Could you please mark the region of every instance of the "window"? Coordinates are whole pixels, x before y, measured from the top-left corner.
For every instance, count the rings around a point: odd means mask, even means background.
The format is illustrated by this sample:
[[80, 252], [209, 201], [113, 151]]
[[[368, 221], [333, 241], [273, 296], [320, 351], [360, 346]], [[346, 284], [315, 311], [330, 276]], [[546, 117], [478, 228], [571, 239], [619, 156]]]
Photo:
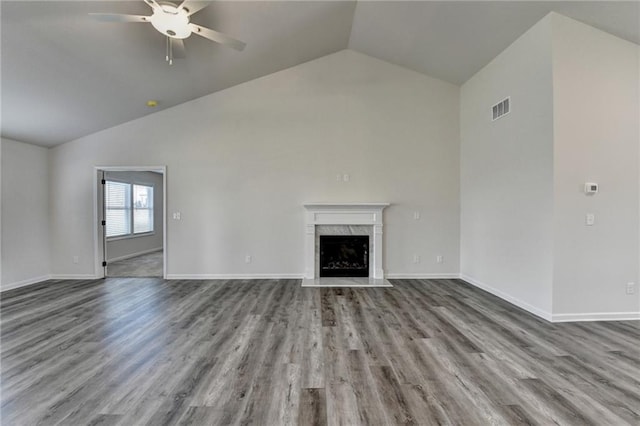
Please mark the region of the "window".
[[153, 220], [154, 216], [153, 203], [153, 187], [133, 184], [133, 226], [134, 234], [141, 233], [153, 232]]
[[105, 185], [106, 237], [121, 237], [153, 232], [154, 228], [153, 217], [154, 217], [153, 200], [153, 187], [149, 186], [112, 181], [106, 181]]

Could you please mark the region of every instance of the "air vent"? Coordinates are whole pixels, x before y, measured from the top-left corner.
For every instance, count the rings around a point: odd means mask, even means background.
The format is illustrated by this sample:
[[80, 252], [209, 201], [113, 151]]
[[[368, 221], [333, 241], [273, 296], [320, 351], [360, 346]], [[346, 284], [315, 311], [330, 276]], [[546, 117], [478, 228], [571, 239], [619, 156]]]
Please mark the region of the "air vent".
[[510, 97], [507, 98], [492, 106], [492, 122], [502, 117], [510, 112]]

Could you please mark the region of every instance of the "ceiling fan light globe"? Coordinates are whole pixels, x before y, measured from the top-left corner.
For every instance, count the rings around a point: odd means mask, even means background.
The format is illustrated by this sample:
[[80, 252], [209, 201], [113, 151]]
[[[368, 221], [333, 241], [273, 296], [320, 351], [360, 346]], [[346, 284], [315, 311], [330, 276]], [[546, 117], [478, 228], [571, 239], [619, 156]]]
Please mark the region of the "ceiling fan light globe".
[[172, 5], [162, 5], [160, 9], [155, 9], [149, 20], [150, 20], [155, 29], [166, 36], [179, 39], [184, 39], [190, 36], [191, 30], [189, 27], [189, 17], [185, 11]]

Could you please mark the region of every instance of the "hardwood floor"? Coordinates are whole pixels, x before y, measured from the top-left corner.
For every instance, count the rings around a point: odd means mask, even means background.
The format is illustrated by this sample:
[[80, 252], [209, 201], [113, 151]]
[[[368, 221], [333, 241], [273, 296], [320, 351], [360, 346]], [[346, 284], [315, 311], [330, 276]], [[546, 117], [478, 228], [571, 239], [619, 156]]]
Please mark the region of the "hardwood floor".
[[115, 261], [108, 262], [106, 277], [152, 277], [163, 278], [163, 250], [153, 252], [148, 253], [131, 258]]
[[337, 424], [449, 424], [472, 425], [497, 424], [636, 425], [640, 424], [640, 331], [638, 322], [550, 324], [458, 280], [392, 280], [394, 288], [300, 288], [300, 280], [208, 281], [165, 281], [158, 279], [122, 278], [91, 281], [54, 281], [1, 293], [1, 412], [3, 425], [118, 425]]

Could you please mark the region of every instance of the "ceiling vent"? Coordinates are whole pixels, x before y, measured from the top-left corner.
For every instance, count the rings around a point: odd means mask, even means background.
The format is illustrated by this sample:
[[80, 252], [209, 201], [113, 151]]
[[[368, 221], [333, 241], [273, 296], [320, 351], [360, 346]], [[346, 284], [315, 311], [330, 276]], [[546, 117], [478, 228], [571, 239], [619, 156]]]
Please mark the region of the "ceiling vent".
[[492, 122], [502, 117], [510, 112], [510, 97], [508, 97], [503, 100], [492, 106]]

